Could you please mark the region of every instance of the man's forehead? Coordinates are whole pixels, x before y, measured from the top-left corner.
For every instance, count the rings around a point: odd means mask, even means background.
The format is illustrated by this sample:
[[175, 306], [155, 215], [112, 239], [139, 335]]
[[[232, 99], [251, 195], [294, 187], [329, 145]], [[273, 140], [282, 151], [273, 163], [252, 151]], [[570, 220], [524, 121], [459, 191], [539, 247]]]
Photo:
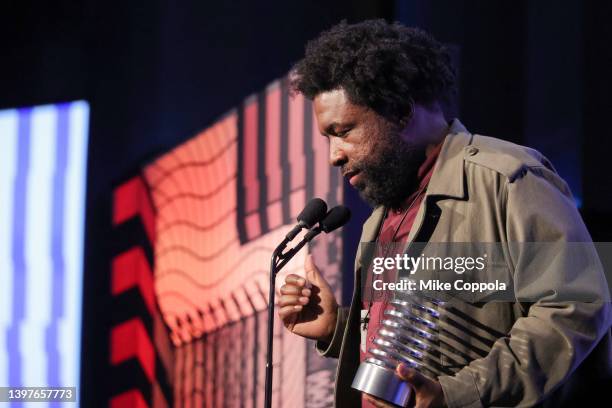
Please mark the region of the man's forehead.
[[324, 128], [334, 123], [341, 123], [347, 120], [352, 120], [354, 116], [364, 109], [363, 108], [350, 102], [347, 93], [342, 89], [337, 89], [335, 90], [323, 92], [314, 97], [313, 104], [314, 110], [320, 127]]
[[345, 90], [343, 88], [339, 88], [333, 90], [322, 92], [316, 95], [314, 99], [314, 104], [323, 107], [332, 107], [349, 103], [348, 97]]

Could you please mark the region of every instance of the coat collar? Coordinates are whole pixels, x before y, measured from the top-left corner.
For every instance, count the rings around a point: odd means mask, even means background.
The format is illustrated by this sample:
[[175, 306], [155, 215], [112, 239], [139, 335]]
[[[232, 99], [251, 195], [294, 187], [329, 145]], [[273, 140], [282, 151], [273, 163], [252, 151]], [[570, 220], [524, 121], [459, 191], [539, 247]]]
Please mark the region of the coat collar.
[[[419, 225], [423, 216], [424, 206], [429, 196], [440, 196], [459, 199], [465, 198], [464, 183], [464, 161], [465, 149], [471, 142], [472, 136], [458, 119], [454, 119], [451, 123], [438, 158], [434, 167], [433, 173], [426, 192], [426, 198], [423, 202], [415, 220], [415, 225]], [[370, 216], [364, 224], [362, 233], [361, 242], [374, 242], [385, 212], [385, 207], [380, 206], [375, 208]], [[414, 236], [415, 228], [413, 228], [409, 238], [410, 240]]]
[[361, 242], [372, 242], [376, 240], [377, 233], [385, 213], [385, 206], [379, 206], [374, 209], [372, 213], [369, 217], [365, 222], [363, 226], [362, 233]]
[[464, 184], [464, 163], [465, 149], [471, 142], [472, 136], [458, 119], [454, 119], [451, 124], [438, 158], [436, 162], [430, 182], [426, 192], [426, 197], [431, 196], [443, 196], [451, 198], [463, 199], [465, 197]]

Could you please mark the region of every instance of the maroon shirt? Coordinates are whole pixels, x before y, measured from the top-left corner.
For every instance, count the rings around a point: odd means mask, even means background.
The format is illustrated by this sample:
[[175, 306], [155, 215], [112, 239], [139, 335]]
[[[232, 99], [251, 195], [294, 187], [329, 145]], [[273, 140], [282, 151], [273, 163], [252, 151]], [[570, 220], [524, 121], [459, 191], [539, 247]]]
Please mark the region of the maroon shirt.
[[[403, 209], [397, 210], [389, 209], [381, 227], [377, 242], [382, 244], [393, 242], [406, 242], [421, 203], [425, 195], [427, 185], [432, 175], [434, 166], [440, 152], [443, 143], [441, 142], [428, 154], [425, 160], [418, 170], [419, 188], [414, 192], [405, 200]], [[373, 345], [373, 341], [378, 330], [381, 324], [383, 313], [387, 306], [387, 299], [380, 301], [374, 301], [371, 306], [367, 331], [366, 350], [370, 349]], [[373, 408], [375, 407], [362, 397], [362, 408]], [[370, 302], [364, 302], [362, 307], [366, 311], [370, 306]], [[360, 361], [365, 360], [365, 353], [360, 349]], [[405, 215], [405, 212], [408, 205], [410, 207]]]

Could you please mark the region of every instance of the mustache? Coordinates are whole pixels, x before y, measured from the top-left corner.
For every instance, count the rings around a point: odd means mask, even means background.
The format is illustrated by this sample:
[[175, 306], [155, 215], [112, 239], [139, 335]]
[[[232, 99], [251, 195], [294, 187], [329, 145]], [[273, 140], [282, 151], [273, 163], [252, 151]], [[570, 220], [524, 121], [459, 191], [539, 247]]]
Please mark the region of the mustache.
[[347, 177], [351, 175], [355, 174], [359, 172], [363, 172], [365, 170], [366, 166], [364, 166], [359, 163], [355, 163], [350, 166], [343, 165], [340, 170], [343, 177]]

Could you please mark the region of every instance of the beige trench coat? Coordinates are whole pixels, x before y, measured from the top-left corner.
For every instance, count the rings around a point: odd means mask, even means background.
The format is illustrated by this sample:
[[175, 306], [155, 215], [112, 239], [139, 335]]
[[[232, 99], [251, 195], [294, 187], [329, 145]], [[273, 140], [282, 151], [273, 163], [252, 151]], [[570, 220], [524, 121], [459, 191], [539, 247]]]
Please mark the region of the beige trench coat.
[[[593, 387], [600, 387], [612, 379], [611, 314], [608, 286], [601, 270], [584, 271], [579, 260], [564, 259], [563, 268], [556, 267], [537, 276], [521, 277], [521, 254], [513, 254], [507, 264], [513, 274], [517, 299], [524, 292], [547, 299], [527, 304], [518, 302], [456, 303], [443, 321], [448, 323], [445, 329], [448, 360], [442, 362], [456, 374], [438, 376], [449, 407], [566, 405]], [[422, 242], [544, 242], [552, 241], [590, 242], [590, 237], [574, 204], [568, 187], [544, 157], [534, 150], [489, 137], [469, 134], [459, 121], [454, 120], [436, 164], [426, 195], [416, 217], [409, 241]], [[323, 356], [339, 358], [335, 389], [336, 407], [360, 407], [361, 395], [350, 387], [359, 363], [361, 293], [360, 284], [362, 266], [358, 249], [355, 265], [355, 287], [350, 308], [340, 308], [335, 332], [331, 344], [317, 343], [317, 349]], [[587, 287], [580, 290], [602, 301], [589, 303], [556, 301], [549, 288], [552, 273], [557, 292], [571, 289], [577, 274], [589, 273]], [[376, 208], [363, 227], [361, 242], [374, 242], [385, 209]]]

